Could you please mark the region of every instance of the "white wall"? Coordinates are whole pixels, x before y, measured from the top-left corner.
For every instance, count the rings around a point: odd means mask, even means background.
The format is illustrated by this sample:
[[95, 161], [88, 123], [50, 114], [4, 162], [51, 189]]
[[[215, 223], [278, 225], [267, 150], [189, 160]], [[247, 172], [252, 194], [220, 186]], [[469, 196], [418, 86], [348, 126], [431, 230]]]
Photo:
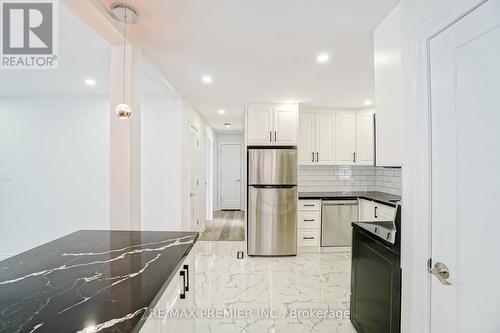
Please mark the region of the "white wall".
[[181, 100], [172, 98], [166, 95], [142, 95], [141, 145], [141, 230], [182, 230], [181, 215], [181, 162], [183, 110]]
[[190, 149], [189, 143], [190, 141], [190, 128], [192, 127], [198, 130], [200, 141], [200, 163], [199, 167], [200, 173], [200, 197], [199, 201], [200, 209], [200, 219], [203, 225], [207, 218], [206, 209], [206, 192], [202, 189], [206, 189], [207, 176], [205, 171], [207, 166], [206, 159], [207, 150], [205, 142], [207, 138], [214, 139], [215, 135], [213, 130], [200, 115], [191, 105], [188, 101], [184, 100], [182, 102], [183, 115], [182, 134], [182, 162], [181, 166], [182, 172], [182, 204], [182, 222], [186, 229], [189, 227], [191, 222], [190, 195], [190, 176], [189, 171], [191, 162], [189, 157]]
[[219, 152], [220, 154], [219, 145], [221, 143], [241, 143], [242, 149], [241, 168], [242, 166], [242, 180], [241, 184], [242, 188], [242, 210], [244, 206], [245, 198], [246, 191], [244, 191], [245, 181], [246, 176], [244, 174], [245, 167], [244, 162], [245, 147], [244, 144], [244, 132], [218, 132], [216, 135], [216, 142], [214, 158], [214, 183], [213, 194], [214, 210], [220, 210], [220, 199], [219, 195], [220, 189], [219, 187], [220, 183], [219, 160]]
[[404, 165], [402, 179], [403, 185], [402, 222], [404, 226], [402, 234], [402, 269], [403, 279], [402, 292], [403, 296], [402, 309], [402, 332], [417, 333], [429, 332], [429, 295], [428, 290], [430, 275], [426, 272], [425, 265], [429, 255], [430, 212], [429, 199], [430, 190], [429, 183], [429, 130], [428, 103], [427, 94], [428, 90], [426, 72], [427, 54], [425, 49], [426, 39], [432, 33], [436, 33], [448, 23], [455, 12], [466, 4], [478, 3], [478, 1], [456, 0], [401, 0], [402, 42], [402, 64], [403, 120], [404, 124], [402, 133], [404, 141], [403, 158]]
[[21, 252], [80, 229], [109, 229], [108, 204], [108, 155], [109, 99], [103, 96], [76, 96], [0, 97], [0, 174], [8, 175], [10, 182], [0, 182], [0, 256], [7, 256]]

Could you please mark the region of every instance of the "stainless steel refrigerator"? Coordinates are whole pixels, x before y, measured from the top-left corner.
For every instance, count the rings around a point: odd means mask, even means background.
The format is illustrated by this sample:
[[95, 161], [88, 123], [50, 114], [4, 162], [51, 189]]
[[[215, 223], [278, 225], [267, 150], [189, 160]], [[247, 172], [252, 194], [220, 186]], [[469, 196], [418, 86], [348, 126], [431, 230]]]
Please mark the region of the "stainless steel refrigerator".
[[297, 206], [298, 200], [297, 177], [297, 150], [293, 148], [249, 148], [248, 153], [248, 219], [247, 229], [248, 255], [263, 256], [277, 256], [296, 255], [297, 249]]

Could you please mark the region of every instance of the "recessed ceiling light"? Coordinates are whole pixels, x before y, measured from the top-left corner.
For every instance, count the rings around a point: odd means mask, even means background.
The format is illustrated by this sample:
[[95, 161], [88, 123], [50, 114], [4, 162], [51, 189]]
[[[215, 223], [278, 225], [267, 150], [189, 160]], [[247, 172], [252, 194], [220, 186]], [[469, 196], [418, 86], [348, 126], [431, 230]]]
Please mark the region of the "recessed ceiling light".
[[88, 86], [92, 87], [96, 85], [96, 83], [95, 79], [91, 78], [88, 78], [84, 80], [84, 83]]
[[371, 100], [365, 100], [364, 103], [365, 106], [369, 106], [373, 105], [373, 101]]
[[219, 109], [218, 112], [218, 114], [222, 115], [225, 114], [225, 110], [223, 109]]
[[224, 123], [224, 125], [226, 128], [230, 128], [231, 127], [231, 123]]
[[203, 83], [208, 84], [212, 83], [213, 80], [211, 76], [209, 75], [203, 75], [201, 79]]
[[330, 58], [329, 55], [330, 54], [324, 53], [320, 53], [317, 57], [317, 59], [316, 57], [318, 63], [324, 63], [328, 62]]

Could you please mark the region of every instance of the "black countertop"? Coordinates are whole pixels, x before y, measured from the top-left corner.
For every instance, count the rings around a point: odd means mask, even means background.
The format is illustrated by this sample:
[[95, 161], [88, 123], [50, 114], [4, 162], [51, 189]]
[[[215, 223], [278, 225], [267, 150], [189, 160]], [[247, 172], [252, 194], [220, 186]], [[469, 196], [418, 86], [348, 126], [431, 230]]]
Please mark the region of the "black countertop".
[[362, 191], [358, 192], [299, 192], [299, 199], [322, 199], [326, 200], [330, 199], [355, 199], [360, 198], [370, 200], [395, 207], [397, 201], [401, 200], [401, 197], [397, 195], [394, 195], [382, 192], [372, 191]]
[[0, 262], [0, 332], [77, 332], [93, 325], [103, 329], [99, 332], [123, 332], [138, 331], [144, 322], [140, 319], [147, 309], [154, 306], [198, 238], [198, 233], [192, 232], [116, 231], [78, 231], [71, 234]]

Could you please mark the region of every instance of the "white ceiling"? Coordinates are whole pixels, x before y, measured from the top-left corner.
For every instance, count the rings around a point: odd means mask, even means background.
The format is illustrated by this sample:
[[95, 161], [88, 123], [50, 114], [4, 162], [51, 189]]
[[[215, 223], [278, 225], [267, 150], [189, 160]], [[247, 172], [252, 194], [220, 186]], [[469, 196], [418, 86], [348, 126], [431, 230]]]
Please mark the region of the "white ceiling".
[[[223, 0], [214, 1], [198, 0], [128, 0], [140, 13], [140, 23], [130, 28], [135, 40], [181, 94], [185, 96], [215, 129], [224, 130], [223, 123], [227, 121], [233, 124], [232, 130], [243, 128], [243, 111], [245, 103], [297, 101], [313, 107], [354, 108], [363, 107], [363, 101], [373, 98], [373, 51], [372, 32], [385, 15], [397, 4], [399, 0], [261, 0], [245, 1]], [[329, 63], [321, 65], [315, 59], [319, 52], [329, 52], [331, 59]], [[199, 80], [204, 73], [212, 75], [213, 83], [207, 86]], [[114, 0], [101, 0], [108, 8]], [[223, 117], [216, 112], [222, 107], [226, 113]]]

